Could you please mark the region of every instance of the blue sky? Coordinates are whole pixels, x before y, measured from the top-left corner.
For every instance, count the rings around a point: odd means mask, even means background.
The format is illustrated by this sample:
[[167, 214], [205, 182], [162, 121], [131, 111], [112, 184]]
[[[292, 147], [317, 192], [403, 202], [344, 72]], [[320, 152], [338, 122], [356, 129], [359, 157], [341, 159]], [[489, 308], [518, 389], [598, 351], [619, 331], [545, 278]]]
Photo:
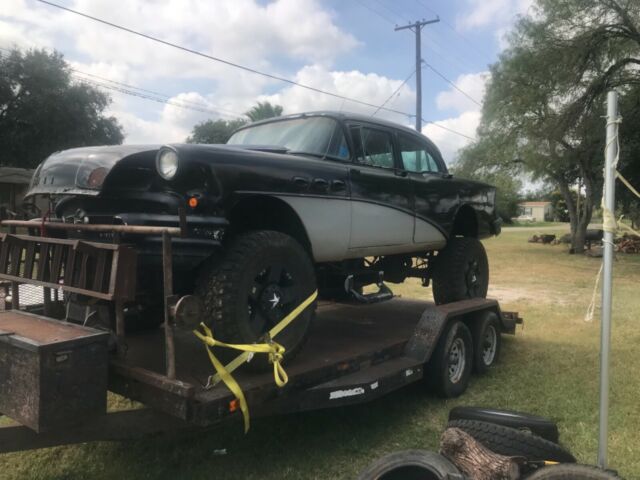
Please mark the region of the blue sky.
[[[415, 68], [414, 37], [410, 31], [394, 32], [394, 25], [439, 15], [441, 22], [423, 28], [422, 57], [434, 68], [479, 103], [483, 95], [487, 69], [505, 45], [504, 35], [512, 26], [518, 14], [527, 13], [533, 0], [138, 0], [115, 3], [111, 0], [58, 0], [61, 5], [219, 57], [377, 105], [385, 101]], [[32, 0], [13, 0], [0, 4], [0, 48], [37, 47], [60, 50], [73, 67], [76, 81], [97, 82], [113, 96], [110, 111], [124, 125], [127, 143], [166, 143], [183, 141], [195, 123], [210, 118], [232, 118], [248, 110], [256, 101], [267, 100], [283, 105], [286, 113], [322, 109], [341, 109], [371, 114], [373, 109], [267, 79], [142, 39]], [[423, 118], [437, 122], [422, 128], [440, 147], [448, 161], [473, 137], [480, 117], [480, 107], [431, 70], [423, 68]], [[386, 106], [413, 114], [415, 106], [414, 76]], [[136, 97], [130, 93], [150, 95], [141, 89], [162, 93], [169, 104]], [[379, 111], [380, 116], [413, 126], [413, 118]], [[126, 84], [129, 94], [112, 90]], [[440, 127], [450, 128], [464, 135], [458, 135]]]

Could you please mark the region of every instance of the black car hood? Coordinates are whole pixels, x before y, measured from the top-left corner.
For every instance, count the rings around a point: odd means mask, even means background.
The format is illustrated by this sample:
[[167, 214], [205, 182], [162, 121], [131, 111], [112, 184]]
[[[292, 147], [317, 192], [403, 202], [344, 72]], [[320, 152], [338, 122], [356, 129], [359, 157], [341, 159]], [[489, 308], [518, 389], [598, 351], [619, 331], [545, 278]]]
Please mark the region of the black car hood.
[[101, 186], [94, 187], [89, 184], [89, 177], [94, 170], [101, 168], [105, 169], [105, 175], [122, 159], [138, 153], [156, 151], [161, 147], [157, 145], [118, 145], [116, 146], [86, 147], [71, 149], [54, 153], [47, 158], [37, 169], [33, 176], [27, 196], [42, 194], [68, 194], [99, 195]]

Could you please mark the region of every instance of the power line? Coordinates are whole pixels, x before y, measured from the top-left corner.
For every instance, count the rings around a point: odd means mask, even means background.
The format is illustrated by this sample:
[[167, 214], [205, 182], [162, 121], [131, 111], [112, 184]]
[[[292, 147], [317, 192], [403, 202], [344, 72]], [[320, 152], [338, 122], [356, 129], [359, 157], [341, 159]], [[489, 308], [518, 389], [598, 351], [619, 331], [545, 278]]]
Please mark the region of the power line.
[[472, 97], [467, 93], [460, 88], [453, 82], [450, 80], [431, 65], [423, 60], [423, 64], [430, 69], [440, 77], [448, 83], [455, 89], [477, 105], [482, 107], [482, 104]]
[[[94, 78], [99, 80], [108, 82], [121, 87], [135, 90], [176, 102], [176, 100], [171, 100], [174, 96], [163, 93], [146, 89], [114, 80], [90, 73], [81, 71], [76, 69], [71, 68], [69, 69], [77, 74]], [[210, 106], [197, 102], [186, 99], [179, 99], [178, 102], [218, 113], [226, 114], [230, 116], [234, 116], [240, 118], [244, 116], [242, 114], [215, 106]], [[75, 75], [77, 79], [79, 75]]]
[[[356, 99], [297, 82], [288, 78], [262, 71], [217, 57], [183, 46], [156, 37], [89, 15], [46, 0], [35, 0], [41, 3], [63, 10], [106, 25], [141, 37], [150, 40], [217, 62], [252, 73], [283, 82], [318, 93], [349, 101], [366, 106], [378, 109], [378, 105]], [[383, 110], [403, 115], [416, 116], [401, 111], [387, 108], [383, 108]]]
[[71, 75], [79, 82], [86, 84], [135, 97], [181, 108], [209, 114], [219, 114], [231, 116], [228, 114], [208, 108], [199, 107], [186, 105], [167, 98], [163, 98], [116, 86], [94, 80], [90, 80], [74, 74]]
[[398, 19], [400, 19], [400, 22], [404, 22], [405, 20], [402, 16], [394, 10], [393, 10], [385, 4], [380, 0], [373, 0], [393, 16]]
[[[46, 0], [35, 0], [41, 3], [78, 15], [91, 20], [131, 34], [139, 36], [171, 47], [189, 53], [214, 61], [219, 62], [252, 73], [293, 85], [305, 89], [337, 98], [377, 109], [379, 106], [374, 104], [324, 90], [297, 82], [290, 79], [258, 70], [194, 50], [190, 48], [175, 44], [147, 34], [83, 13]], [[409, 117], [416, 117], [416, 115], [398, 110], [382, 107], [378, 109], [381, 110]], [[428, 121], [428, 123], [463, 137], [470, 138], [466, 135], [432, 121]], [[162, 100], [161, 103], [167, 103]], [[161, 101], [156, 99], [153, 101]]]
[[413, 70], [410, 74], [394, 92], [388, 97], [378, 109], [371, 114], [371, 117], [375, 116], [381, 108], [389, 102], [392, 98], [398, 94], [401, 89], [413, 76], [416, 72], [416, 70]]
[[471, 137], [467, 135], [450, 128], [440, 124], [430, 121], [428, 121], [423, 118], [422, 120], [425, 124], [429, 125], [429, 124], [450, 132], [460, 136], [468, 139], [472, 141], [476, 141], [476, 138]]
[[[241, 114], [223, 109], [219, 107], [212, 107], [185, 99], [173, 100], [171, 95], [151, 90], [146, 89], [76, 69], [69, 67], [68, 68], [72, 73], [72, 77], [80, 82], [119, 93], [137, 97], [143, 99], [149, 100], [199, 112], [241, 118], [245, 117]], [[0, 49], [9, 52], [12, 50], [0, 47]], [[90, 77], [94, 79], [93, 81], [85, 77]]]
[[[441, 19], [443, 24], [445, 25], [470, 46], [478, 52], [490, 57], [493, 56], [483, 49], [480, 49], [476, 44], [472, 42], [458, 31], [452, 24], [445, 19]], [[438, 15], [438, 13], [421, 0], [415, 0], [415, 2], [433, 14]]]
[[368, 4], [367, 5], [366, 0], [357, 0], [355, 1], [371, 12], [372, 12], [378, 16], [392, 25], [396, 25], [397, 23], [387, 16], [379, 11], [380, 10], [375, 9]]

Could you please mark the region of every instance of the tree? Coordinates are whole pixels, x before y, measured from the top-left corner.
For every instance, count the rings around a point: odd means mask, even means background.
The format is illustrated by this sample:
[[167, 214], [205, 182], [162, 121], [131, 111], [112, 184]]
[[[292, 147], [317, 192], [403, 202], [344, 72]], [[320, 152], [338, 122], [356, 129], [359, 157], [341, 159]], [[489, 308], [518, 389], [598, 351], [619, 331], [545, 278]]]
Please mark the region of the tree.
[[253, 107], [248, 111], [244, 114], [253, 122], [270, 118], [281, 116], [283, 111], [283, 107], [278, 105], [273, 105], [267, 101], [263, 102], [259, 102]]
[[[483, 157], [486, 165], [512, 173], [515, 165], [531, 174], [533, 178], [552, 183], [561, 193], [565, 201], [571, 225], [573, 251], [583, 251], [587, 226], [591, 219], [594, 204], [599, 200], [604, 143], [603, 98], [607, 90], [614, 87], [628, 87], [640, 83], [637, 55], [640, 50], [640, 4], [631, 0], [537, 0], [535, 15], [521, 19], [509, 37], [509, 46], [491, 68], [491, 77], [484, 102], [478, 142], [489, 153]], [[571, 193], [576, 186], [584, 191], [584, 201], [578, 206]]]
[[109, 97], [95, 88], [72, 81], [68, 65], [59, 52], [49, 53], [43, 50], [30, 50], [24, 53], [14, 50], [0, 58], [0, 166], [9, 166], [33, 168], [53, 152], [74, 147], [122, 143], [124, 137], [122, 129], [115, 118], [105, 116], [104, 112], [110, 101]]
[[519, 192], [522, 188], [522, 183], [517, 176], [508, 172], [503, 169], [490, 166], [482, 166], [490, 164], [483, 156], [489, 154], [486, 144], [476, 143], [462, 150], [459, 158], [452, 170], [455, 175], [460, 177], [483, 182], [490, 184], [496, 187], [496, 210], [501, 219], [506, 223], [511, 223], [513, 218], [519, 215], [519, 203], [523, 200]]
[[227, 142], [235, 130], [246, 124], [246, 121], [241, 119], [228, 121], [219, 119], [220, 120], [208, 120], [195, 125], [190, 136], [186, 139], [187, 143], [218, 144], [223, 144]]

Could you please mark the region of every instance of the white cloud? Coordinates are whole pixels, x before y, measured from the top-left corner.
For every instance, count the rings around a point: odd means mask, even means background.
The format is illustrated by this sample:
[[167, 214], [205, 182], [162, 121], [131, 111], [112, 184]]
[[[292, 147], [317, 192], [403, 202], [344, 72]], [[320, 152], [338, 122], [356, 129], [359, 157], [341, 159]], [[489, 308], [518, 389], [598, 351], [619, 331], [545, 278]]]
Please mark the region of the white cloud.
[[439, 93], [436, 98], [436, 104], [439, 110], [453, 109], [459, 112], [463, 112], [477, 108], [477, 104], [459, 91], [461, 90], [478, 102], [482, 102], [486, 87], [486, 83], [489, 77], [489, 72], [480, 72], [478, 73], [464, 74], [459, 76], [454, 83], [459, 90], [453, 88]]
[[[455, 162], [459, 150], [469, 144], [471, 140], [462, 136], [449, 131], [432, 124], [427, 124], [423, 129], [423, 133], [429, 137], [439, 148], [446, 162], [451, 165]], [[480, 122], [481, 114], [478, 110], [465, 112], [456, 117], [443, 120], [437, 122], [439, 125], [463, 134], [470, 138], [474, 138], [476, 134], [476, 130]]]
[[[380, 105], [397, 89], [402, 85], [402, 80], [393, 79], [373, 73], [366, 74], [358, 71], [331, 71], [320, 65], [312, 65], [303, 67], [296, 75], [295, 80], [303, 84], [341, 95], [362, 100], [375, 105]], [[285, 106], [285, 113], [294, 113], [312, 110], [340, 110], [365, 114], [371, 114], [377, 109], [367, 106], [293, 86], [290, 86], [275, 94], [261, 97], [261, 99]], [[404, 84], [395, 97], [387, 103], [386, 107], [396, 110], [409, 112], [413, 111], [415, 100], [415, 92], [409, 87]], [[381, 110], [375, 115], [398, 121], [404, 121], [407, 117]]]
[[526, 14], [534, 0], [467, 0], [467, 3], [470, 8], [469, 12], [458, 17], [457, 26], [464, 30], [475, 28], [499, 25], [510, 24], [513, 22], [515, 16], [521, 14]]
[[[457, 158], [459, 150], [472, 142], [472, 138], [476, 138], [476, 130], [481, 120], [481, 106], [473, 102], [453, 86], [448, 89], [439, 93], [436, 98], [436, 104], [439, 110], [453, 110], [459, 113], [457, 116], [437, 121], [437, 125], [427, 124], [423, 129], [423, 133], [433, 140], [440, 149], [449, 166], [453, 164]], [[461, 90], [465, 92], [478, 101], [482, 102], [489, 75], [488, 71], [460, 75], [454, 83]]]

